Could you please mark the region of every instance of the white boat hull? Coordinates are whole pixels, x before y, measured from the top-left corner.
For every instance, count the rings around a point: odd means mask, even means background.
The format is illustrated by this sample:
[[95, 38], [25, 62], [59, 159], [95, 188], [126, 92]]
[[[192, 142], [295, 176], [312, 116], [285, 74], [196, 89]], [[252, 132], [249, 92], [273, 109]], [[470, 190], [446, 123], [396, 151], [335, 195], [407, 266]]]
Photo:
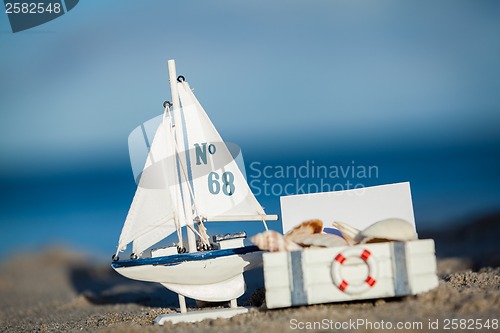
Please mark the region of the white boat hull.
[[[156, 263], [131, 265], [121, 265], [114, 263], [112, 266], [118, 273], [128, 278], [141, 281], [154, 282], [160, 283], [174, 292], [187, 297], [199, 300], [215, 302], [234, 299], [241, 296], [245, 291], [245, 285], [242, 274], [246, 271], [262, 266], [262, 251], [254, 251], [249, 253], [239, 254], [234, 254], [199, 260], [188, 260], [172, 264], [160, 264]], [[137, 259], [138, 263], [145, 259]], [[144, 260], [151, 261], [151, 257]], [[188, 259], [189, 254], [185, 255]]]

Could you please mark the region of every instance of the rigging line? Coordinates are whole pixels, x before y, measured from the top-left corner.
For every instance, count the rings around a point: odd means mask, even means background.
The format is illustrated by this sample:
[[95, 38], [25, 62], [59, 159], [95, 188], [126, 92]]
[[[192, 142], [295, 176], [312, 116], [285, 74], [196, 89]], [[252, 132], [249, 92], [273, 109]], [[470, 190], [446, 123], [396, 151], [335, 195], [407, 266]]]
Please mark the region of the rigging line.
[[[194, 188], [193, 171], [191, 165], [191, 157], [189, 153], [189, 145], [190, 139], [188, 133], [187, 124], [186, 111], [183, 100], [179, 94], [179, 102], [182, 106], [180, 112], [181, 124], [185, 125], [185, 129], [183, 132], [184, 148], [186, 151], [185, 158], [187, 174], [187, 178], [190, 185]], [[178, 92], [184, 89], [183, 84], [184, 81], [177, 83]], [[193, 200], [194, 202], [194, 197]]]
[[[180, 153], [177, 144], [174, 145], [175, 152], [178, 158], [177, 157], [177, 162], [179, 163], [182, 175], [183, 175], [188, 187], [189, 193], [192, 199], [192, 203], [193, 207], [190, 208], [192, 209], [194, 208], [195, 215], [198, 215], [198, 211], [195, 200], [193, 190], [186, 173], [186, 169], [182, 162], [182, 160], [180, 157]], [[186, 226], [196, 234], [198, 235], [200, 239], [205, 245], [209, 245], [208, 238], [203, 236], [193, 227], [189, 224], [186, 223]], [[176, 138], [173, 139], [178, 143], [177, 142]], [[182, 239], [182, 236], [178, 238]], [[172, 123], [171, 126], [173, 126]]]
[[204, 224], [203, 221], [205, 218], [200, 218], [199, 216], [195, 218], [196, 223], [197, 221], [198, 227], [198, 228], [200, 232], [203, 236], [203, 237], [206, 241], [208, 244], [208, 239], [209, 237], [207, 233], [207, 229]]
[[[193, 190], [189, 181], [189, 177], [186, 173], [188, 168], [184, 166], [180, 157], [181, 156], [178, 147], [177, 137], [176, 135], [174, 139], [176, 143], [174, 146], [175, 146], [175, 151], [177, 156], [177, 160], [180, 165], [181, 172], [184, 177], [187, 184], [190, 196], [192, 199], [192, 203], [194, 207], [195, 216], [196, 215], [198, 215], [198, 210], [196, 204]], [[190, 208], [193, 209], [193, 207]]]
[[265, 219], [263, 216], [262, 221], [263, 223], [266, 231], [268, 231], [268, 227]]
[[[198, 215], [198, 210], [196, 204], [194, 193], [191, 182], [189, 180], [189, 171], [187, 167], [187, 166], [183, 165], [183, 161], [180, 157], [180, 153], [179, 151], [178, 144], [176, 144], [175, 147], [177, 156], [180, 158], [178, 158], [182, 171], [182, 173], [188, 186], [189, 193], [192, 199], [192, 203], [194, 207], [195, 216], [196, 215]], [[186, 152], [186, 163], [188, 163], [189, 153], [189, 148]], [[182, 114], [180, 113], [182, 119], [183, 116], [183, 112]], [[182, 125], [182, 120], [181, 118], [180, 125], [181, 123]], [[176, 140], [177, 142], [177, 137]]]
[[[179, 242], [179, 243], [183, 244], [183, 239], [181, 227], [179, 222], [179, 218], [176, 213], [174, 219], [174, 223], [176, 227], [177, 235]], [[164, 121], [167, 115], [172, 119], [172, 116], [169, 104], [166, 104], [164, 112], [162, 121]], [[173, 130], [173, 125], [171, 121], [170, 125], [170, 129]]]
[[200, 237], [200, 240], [202, 240], [204, 244], [209, 245], [209, 243], [207, 239], [204, 239], [200, 233], [192, 226], [188, 224], [185, 225], [188, 227], [196, 234]]
[[135, 233], [133, 238], [136, 239], [143, 236], [147, 234], [158, 227], [164, 226], [168, 226], [169, 225], [164, 225], [172, 219], [175, 219], [175, 214], [171, 213], [170, 214], [162, 218], [158, 219], [156, 223], [147, 225], [145, 229], [141, 232]]
[[180, 225], [178, 219], [178, 217], [175, 213], [174, 222], [179, 242], [182, 243], [182, 234]]
[[[147, 234], [158, 227], [167, 226], [169, 225], [165, 223], [167, 223], [174, 217], [170, 216], [173, 214], [170, 214], [170, 215], [166, 217], [161, 219], [160, 221], [164, 221], [154, 225], [150, 225], [149, 228], [148, 228], [142, 232], [135, 235], [134, 238], [133, 242], [134, 244], [135, 240]], [[117, 254], [123, 250], [118, 249], [117, 252]], [[155, 243], [155, 244], [164, 239], [167, 237], [164, 237], [164, 238]], [[144, 250], [140, 252], [142, 253], [141, 254], [145, 251]], [[154, 244], [150, 245], [150, 246], [154, 245]], [[135, 252], [134, 249], [133, 252]], [[140, 255], [137, 253], [136, 253], [136, 254]]]
[[[182, 173], [185, 179], [185, 181], [187, 184], [190, 196], [191, 196], [194, 209], [195, 215], [198, 215], [198, 211], [197, 207], [193, 190], [188, 178], [188, 175], [186, 174], [186, 170], [180, 158], [178, 158], [178, 161], [181, 167]], [[180, 157], [180, 153], [178, 149], [177, 145], [175, 145], [176, 156]]]

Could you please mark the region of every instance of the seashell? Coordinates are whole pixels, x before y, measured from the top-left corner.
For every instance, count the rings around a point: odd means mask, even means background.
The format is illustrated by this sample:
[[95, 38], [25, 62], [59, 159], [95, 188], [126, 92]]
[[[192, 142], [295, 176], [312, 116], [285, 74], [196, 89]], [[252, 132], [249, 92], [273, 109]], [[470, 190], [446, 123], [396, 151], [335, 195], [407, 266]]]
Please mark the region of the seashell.
[[294, 242], [304, 247], [335, 247], [344, 246], [348, 245], [347, 241], [343, 238], [339, 236], [331, 234], [327, 234], [321, 233], [323, 234], [317, 234], [307, 235], [295, 239]]
[[317, 219], [315, 220], [310, 220], [302, 223], [296, 226], [285, 234], [284, 237], [287, 239], [295, 242], [295, 240], [303, 237], [309, 235], [322, 233], [323, 229], [323, 222]]
[[360, 243], [372, 243], [390, 241], [403, 241], [414, 240], [418, 238], [413, 226], [408, 222], [402, 219], [395, 218], [391, 218], [376, 222], [363, 230], [356, 236], [356, 240]]
[[359, 243], [359, 240], [357, 240], [358, 236], [359, 235], [361, 231], [347, 224], [340, 222], [336, 222], [338, 221], [332, 223], [333, 226], [338, 229], [344, 238], [348, 245], [354, 245]]
[[287, 239], [279, 233], [273, 230], [270, 230], [257, 234], [249, 238], [250, 241], [257, 246], [260, 250], [267, 250], [271, 252], [283, 251], [287, 251], [302, 250], [300, 246], [292, 241]]

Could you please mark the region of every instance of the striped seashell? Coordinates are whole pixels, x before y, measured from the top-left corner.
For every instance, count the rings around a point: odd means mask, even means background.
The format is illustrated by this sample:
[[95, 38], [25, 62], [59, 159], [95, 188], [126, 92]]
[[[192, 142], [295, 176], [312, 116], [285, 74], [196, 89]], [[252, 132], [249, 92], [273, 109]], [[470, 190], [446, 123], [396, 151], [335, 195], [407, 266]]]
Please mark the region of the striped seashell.
[[272, 230], [270, 230], [257, 234], [249, 238], [250, 241], [257, 246], [260, 250], [266, 250], [272, 252], [301, 250], [302, 248], [298, 245], [290, 240], [286, 240], [284, 236], [277, 232]]
[[339, 236], [332, 234], [320, 233], [322, 234], [318, 234], [306, 235], [300, 238], [296, 238], [294, 241], [300, 245], [304, 247], [324, 247], [328, 248], [333, 247], [347, 246], [348, 244], [345, 239]]
[[296, 239], [299, 239], [309, 235], [322, 233], [323, 229], [323, 221], [316, 219], [312, 220], [306, 221], [296, 226], [285, 234], [284, 237], [289, 240], [296, 242]]

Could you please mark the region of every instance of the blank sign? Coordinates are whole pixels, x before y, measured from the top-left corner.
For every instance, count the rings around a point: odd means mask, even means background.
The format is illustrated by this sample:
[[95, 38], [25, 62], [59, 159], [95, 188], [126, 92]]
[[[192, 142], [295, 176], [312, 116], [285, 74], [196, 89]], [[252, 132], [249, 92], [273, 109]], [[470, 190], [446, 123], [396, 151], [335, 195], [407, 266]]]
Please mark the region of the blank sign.
[[349, 190], [298, 195], [284, 196], [280, 197], [282, 217], [283, 231], [285, 233], [302, 222], [313, 219], [323, 220], [324, 228], [331, 228], [334, 221], [346, 223], [358, 229], [362, 229], [378, 221], [389, 218], [400, 218], [410, 222], [415, 228], [415, 222], [409, 181], [405, 182]]

